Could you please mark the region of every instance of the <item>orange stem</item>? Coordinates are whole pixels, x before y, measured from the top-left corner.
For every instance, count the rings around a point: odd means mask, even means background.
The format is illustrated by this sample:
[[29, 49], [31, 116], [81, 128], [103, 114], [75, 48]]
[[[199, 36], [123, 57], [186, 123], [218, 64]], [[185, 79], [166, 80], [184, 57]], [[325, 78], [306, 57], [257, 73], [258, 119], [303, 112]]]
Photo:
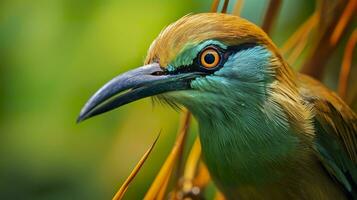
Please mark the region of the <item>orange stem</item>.
[[236, 4], [235, 4], [233, 9], [232, 14], [233, 15], [239, 16], [242, 8], [243, 6], [244, 0], [237, 0]]
[[217, 12], [218, 6], [220, 2], [220, 0], [213, 0], [211, 7], [211, 12]]
[[331, 44], [334, 45], [337, 43], [341, 36], [343, 32], [343, 31], [350, 20], [353, 14], [357, 9], [357, 0], [350, 0], [343, 12], [331, 36], [330, 41]]
[[158, 199], [156, 198], [162, 194], [162, 192], [166, 191], [167, 184], [166, 183], [168, 178], [171, 174], [175, 164], [179, 156], [179, 153], [184, 144], [184, 140], [188, 132], [189, 127], [191, 118], [191, 115], [189, 111], [185, 110], [183, 114], [183, 118], [181, 121], [180, 129], [175, 144], [166, 160], [152, 184], [145, 196], [144, 198], [145, 200]]
[[[320, 14], [319, 19], [319, 28], [316, 39], [313, 40], [317, 42], [312, 44], [311, 53], [304, 62], [301, 71], [303, 73], [313, 77], [319, 80], [323, 77], [325, 67], [329, 59], [336, 48], [337, 43], [340, 41], [340, 37], [335, 43], [330, 43], [331, 33], [334, 31], [337, 24], [342, 15], [342, 13], [346, 7], [346, 1], [333, 1], [336, 3], [332, 3], [329, 1], [322, 1], [321, 7], [319, 10]], [[346, 31], [345, 26], [341, 31], [341, 35]]]
[[201, 161], [199, 164], [196, 177], [195, 177], [193, 181], [193, 185], [194, 185], [200, 188], [203, 188], [207, 186], [211, 180], [211, 178], [209, 174], [208, 170], [205, 164]]
[[339, 77], [338, 92], [341, 98], [345, 99], [346, 97], [348, 82], [348, 78], [350, 71], [352, 62], [353, 54], [352, 54], [354, 49], [356, 45], [357, 39], [357, 29], [355, 29], [351, 35], [346, 45], [343, 59]]
[[200, 159], [201, 153], [201, 147], [200, 142], [198, 137], [197, 135], [194, 143], [192, 147], [186, 162], [185, 169], [183, 177], [183, 181], [182, 188], [183, 191], [187, 191], [191, 190], [193, 186], [192, 182], [196, 174], [198, 164]]
[[317, 23], [317, 20], [312, 20], [310, 24], [307, 25], [306, 29], [302, 34], [299, 39], [299, 43], [297, 44], [296, 45], [292, 52], [288, 58], [288, 62], [292, 65], [294, 64], [297, 59], [301, 54], [302, 52], [305, 48], [307, 44], [310, 33], [313, 28]]
[[152, 151], [160, 135], [160, 132], [159, 135], [158, 135], [153, 143], [145, 153], [137, 164], [134, 168], [130, 175], [127, 178], [122, 185], [113, 198], [113, 200], [118, 200], [122, 199], [129, 185], [138, 173], [147, 159], [149, 155]]
[[316, 25], [318, 21], [318, 12], [316, 12], [310, 16], [289, 38], [284, 44], [281, 49], [281, 51], [284, 55], [285, 54], [293, 48], [299, 41], [301, 37], [304, 33], [308, 31], [310, 32]]

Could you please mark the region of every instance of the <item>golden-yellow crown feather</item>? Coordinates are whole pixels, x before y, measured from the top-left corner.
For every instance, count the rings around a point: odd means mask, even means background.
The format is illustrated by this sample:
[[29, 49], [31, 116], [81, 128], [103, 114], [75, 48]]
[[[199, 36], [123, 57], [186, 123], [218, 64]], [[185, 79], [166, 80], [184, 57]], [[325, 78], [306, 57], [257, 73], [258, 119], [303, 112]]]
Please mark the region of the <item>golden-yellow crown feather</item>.
[[150, 47], [146, 61], [146, 63], [157, 61], [164, 67], [188, 44], [195, 44], [210, 39], [218, 40], [229, 46], [238, 45], [242, 43], [258, 43], [266, 46], [272, 51], [276, 52], [276, 48], [270, 39], [262, 29], [250, 22], [237, 16], [218, 13], [200, 13], [202, 14], [190, 15], [186, 15], [163, 30]]
[[272, 52], [274, 59], [272, 60], [277, 80], [281, 81], [289, 88], [295, 88], [295, 75], [282, 57], [277, 48], [269, 37], [261, 28], [250, 22], [238, 16], [220, 13], [199, 13], [201, 14], [187, 15], [165, 28], [154, 41], [149, 48], [145, 63], [158, 62], [162, 67], [166, 67], [181, 51], [185, 50], [185, 46], [197, 44], [206, 40], [218, 40], [229, 46], [233, 46], [245, 43], [255, 43], [264, 46]]

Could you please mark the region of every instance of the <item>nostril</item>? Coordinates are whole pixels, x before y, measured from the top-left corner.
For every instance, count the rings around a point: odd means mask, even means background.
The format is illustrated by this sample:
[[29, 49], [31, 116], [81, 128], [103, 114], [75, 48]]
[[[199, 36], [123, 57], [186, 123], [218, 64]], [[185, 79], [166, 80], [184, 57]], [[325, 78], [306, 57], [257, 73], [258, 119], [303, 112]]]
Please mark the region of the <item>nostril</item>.
[[150, 74], [156, 76], [158, 76], [166, 74], [162, 71], [157, 71]]

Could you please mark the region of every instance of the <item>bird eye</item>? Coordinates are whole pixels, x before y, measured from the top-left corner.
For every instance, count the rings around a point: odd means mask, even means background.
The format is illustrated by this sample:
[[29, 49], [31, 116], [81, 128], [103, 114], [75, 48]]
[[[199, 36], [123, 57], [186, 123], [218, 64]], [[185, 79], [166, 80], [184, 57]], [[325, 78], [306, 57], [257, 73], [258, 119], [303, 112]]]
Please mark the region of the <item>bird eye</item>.
[[220, 56], [219, 52], [216, 49], [212, 48], [207, 48], [201, 53], [200, 58], [201, 65], [206, 68], [213, 68], [217, 66], [220, 62], [221, 57]]

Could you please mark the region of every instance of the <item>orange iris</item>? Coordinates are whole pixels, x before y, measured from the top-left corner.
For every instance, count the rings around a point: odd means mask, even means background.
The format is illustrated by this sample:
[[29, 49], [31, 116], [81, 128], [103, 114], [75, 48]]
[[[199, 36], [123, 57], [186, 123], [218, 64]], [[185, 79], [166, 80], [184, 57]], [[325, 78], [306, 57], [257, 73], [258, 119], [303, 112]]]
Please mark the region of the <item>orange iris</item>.
[[210, 48], [205, 50], [201, 53], [201, 55], [200, 60], [203, 67], [208, 68], [212, 68], [216, 67], [219, 64], [220, 60], [220, 56], [216, 49]]

